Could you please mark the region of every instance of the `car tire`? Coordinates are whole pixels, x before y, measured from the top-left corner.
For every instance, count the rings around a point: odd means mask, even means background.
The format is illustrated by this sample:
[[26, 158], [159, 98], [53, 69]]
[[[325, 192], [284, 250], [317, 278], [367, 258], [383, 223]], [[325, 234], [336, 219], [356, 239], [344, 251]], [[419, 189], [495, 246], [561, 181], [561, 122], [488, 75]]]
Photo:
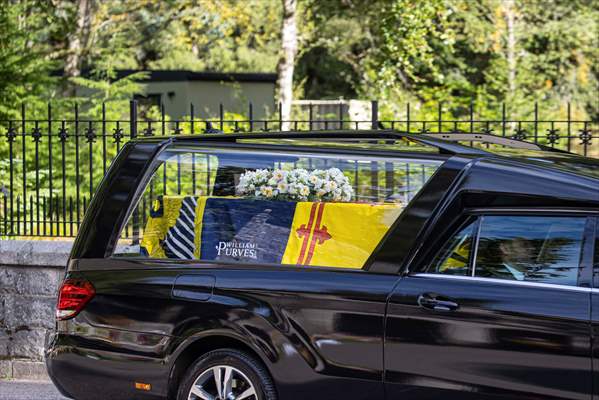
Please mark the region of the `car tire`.
[[[231, 398], [243, 400], [276, 400], [277, 396], [273, 382], [268, 372], [261, 362], [245, 352], [233, 349], [220, 349], [206, 353], [202, 356], [189, 368], [181, 382], [176, 400], [200, 400], [204, 397], [219, 400], [227, 400]], [[222, 384], [217, 388], [217, 382]]]

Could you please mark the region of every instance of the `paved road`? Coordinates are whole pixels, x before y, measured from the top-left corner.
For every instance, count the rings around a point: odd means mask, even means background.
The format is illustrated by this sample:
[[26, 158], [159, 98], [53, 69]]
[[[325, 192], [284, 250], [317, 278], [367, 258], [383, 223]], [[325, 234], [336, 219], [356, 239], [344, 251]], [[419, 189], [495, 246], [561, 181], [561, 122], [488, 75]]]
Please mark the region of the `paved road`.
[[0, 400], [67, 400], [65, 397], [61, 396], [52, 383], [44, 383], [20, 381], [0, 381]]

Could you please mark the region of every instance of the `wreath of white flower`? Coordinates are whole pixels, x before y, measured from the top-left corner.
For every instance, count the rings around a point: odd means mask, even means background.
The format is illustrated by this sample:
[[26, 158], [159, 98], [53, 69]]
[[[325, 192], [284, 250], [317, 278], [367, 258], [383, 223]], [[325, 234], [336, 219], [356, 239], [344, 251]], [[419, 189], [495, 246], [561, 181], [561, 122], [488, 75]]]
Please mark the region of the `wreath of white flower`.
[[252, 171], [247, 171], [241, 175], [236, 190], [237, 194], [241, 196], [275, 200], [304, 201], [323, 201], [350, 202], [354, 195], [354, 191], [347, 177], [337, 168], [331, 168], [324, 170], [317, 169], [312, 171], [300, 168], [296, 168], [289, 171], [278, 169], [271, 170], [263, 169]]

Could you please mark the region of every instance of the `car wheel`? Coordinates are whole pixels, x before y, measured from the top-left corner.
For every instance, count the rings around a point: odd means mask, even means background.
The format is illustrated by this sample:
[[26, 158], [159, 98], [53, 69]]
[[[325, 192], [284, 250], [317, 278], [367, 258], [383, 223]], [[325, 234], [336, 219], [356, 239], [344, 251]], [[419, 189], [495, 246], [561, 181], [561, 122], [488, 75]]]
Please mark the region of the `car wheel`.
[[179, 387], [177, 400], [277, 400], [276, 392], [270, 376], [261, 363], [251, 356], [244, 352], [231, 349], [220, 349], [208, 353], [199, 358], [188, 370]]

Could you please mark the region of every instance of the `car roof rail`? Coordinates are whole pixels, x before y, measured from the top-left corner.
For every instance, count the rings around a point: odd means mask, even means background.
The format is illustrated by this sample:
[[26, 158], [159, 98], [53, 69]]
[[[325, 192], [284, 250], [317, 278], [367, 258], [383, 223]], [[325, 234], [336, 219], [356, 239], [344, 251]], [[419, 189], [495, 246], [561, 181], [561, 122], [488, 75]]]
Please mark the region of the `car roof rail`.
[[[356, 139], [363, 140], [392, 140], [405, 138], [423, 144], [436, 148], [442, 153], [449, 154], [489, 154], [483, 150], [456, 143], [451, 143], [438, 137], [419, 134], [414, 134], [388, 129], [378, 129], [376, 130], [320, 130], [311, 132], [301, 131], [282, 131], [235, 133], [215, 133], [208, 135], [202, 135], [200, 140], [210, 142], [210, 141], [223, 142], [236, 142], [240, 140], [281, 139], [320, 140]], [[198, 135], [180, 135], [172, 138], [179, 142], [198, 140]]]
[[432, 133], [422, 134], [423, 136], [453, 142], [481, 142], [502, 145], [508, 147], [519, 149], [534, 150], [551, 150], [551, 148], [546, 148], [544, 146], [507, 137], [498, 136], [489, 134], [467, 133], [455, 133]]
[[[565, 151], [538, 144], [496, 135], [479, 133], [455, 132], [425, 133], [411, 133], [390, 129], [358, 130], [319, 130], [310, 132], [304, 131], [284, 131], [228, 133], [213, 129], [210, 135], [201, 135], [201, 141], [214, 141], [235, 142], [246, 139], [254, 140], [267, 139], [293, 139], [316, 140], [338, 139], [381, 140], [406, 138], [422, 144], [437, 148], [441, 153], [450, 154], [470, 154], [477, 155], [490, 154], [485, 149], [472, 147], [459, 142], [477, 142], [494, 144], [517, 149], [557, 152], [565, 153]], [[173, 138], [178, 141], [197, 140], [198, 135], [181, 135]]]

